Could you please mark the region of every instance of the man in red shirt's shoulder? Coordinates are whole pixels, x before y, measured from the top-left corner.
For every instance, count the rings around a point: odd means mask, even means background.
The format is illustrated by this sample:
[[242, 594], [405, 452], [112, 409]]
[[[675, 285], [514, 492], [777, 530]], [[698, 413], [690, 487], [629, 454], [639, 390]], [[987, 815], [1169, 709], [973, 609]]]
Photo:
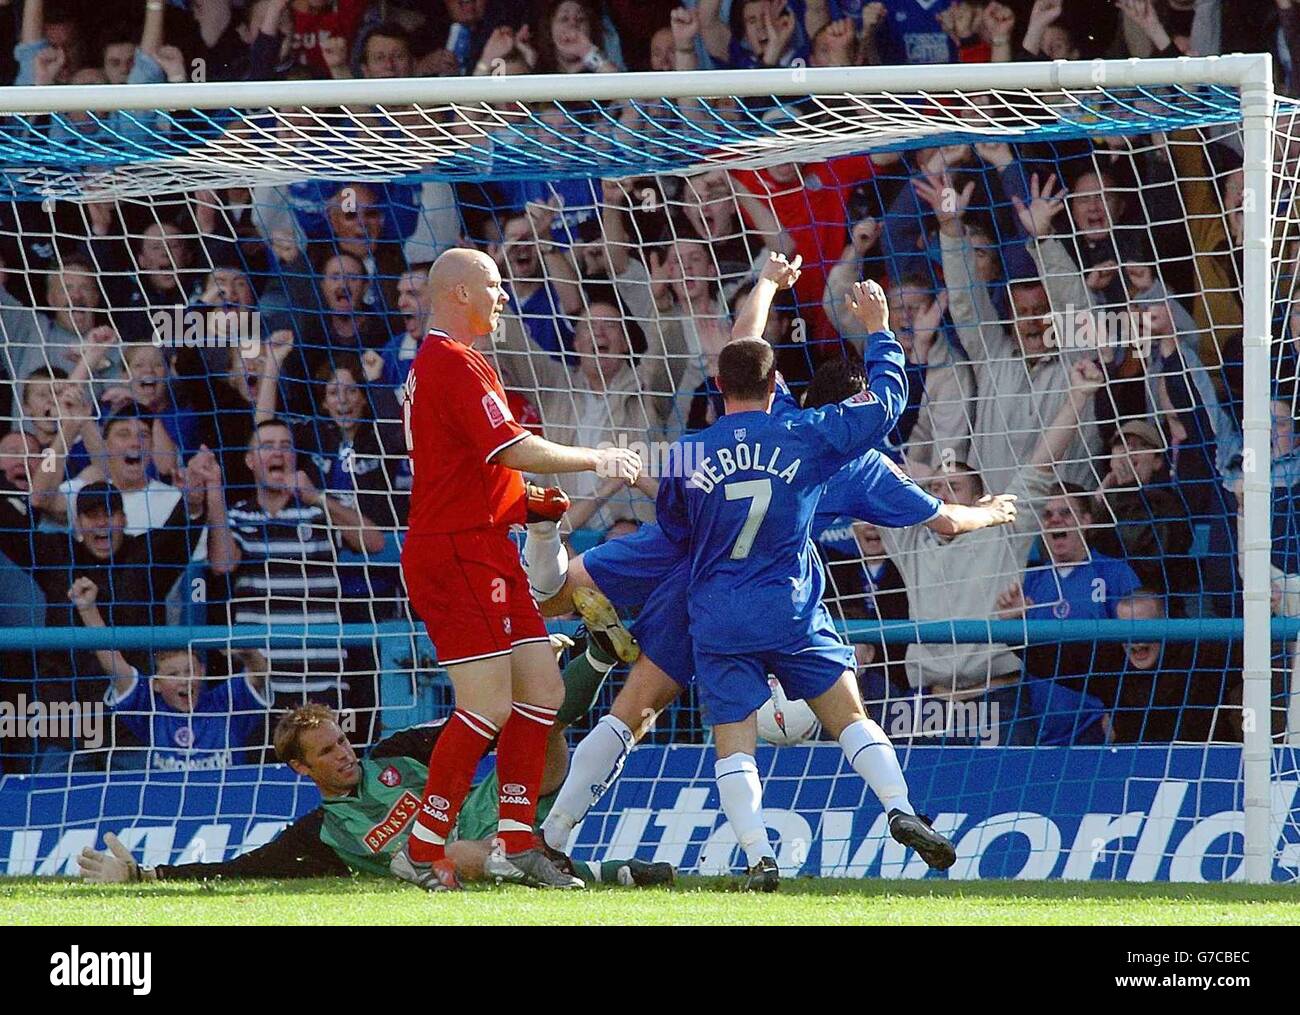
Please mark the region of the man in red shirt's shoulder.
[[[564, 694], [559, 669], [508, 528], [529, 521], [523, 471], [546, 474], [591, 471], [635, 481], [640, 469], [639, 457], [625, 449], [567, 448], [530, 433], [515, 420], [496, 372], [474, 345], [490, 337], [508, 300], [496, 263], [479, 251], [457, 248], [440, 255], [429, 275], [430, 328], [408, 375], [403, 398], [404, 426], [413, 475], [409, 527], [401, 564], [411, 604], [424, 623], [453, 685], [456, 706], [430, 760], [424, 803], [407, 845], [391, 864], [395, 876], [432, 891], [459, 887], [454, 868], [445, 855], [446, 840], [481, 757], [495, 740], [500, 788], [498, 837], [503, 849], [485, 862], [485, 874], [499, 879], [551, 887], [581, 887], [581, 881], [563, 872], [534, 838], [533, 829], [547, 739]], [[530, 525], [530, 544], [559, 546], [555, 519]]]

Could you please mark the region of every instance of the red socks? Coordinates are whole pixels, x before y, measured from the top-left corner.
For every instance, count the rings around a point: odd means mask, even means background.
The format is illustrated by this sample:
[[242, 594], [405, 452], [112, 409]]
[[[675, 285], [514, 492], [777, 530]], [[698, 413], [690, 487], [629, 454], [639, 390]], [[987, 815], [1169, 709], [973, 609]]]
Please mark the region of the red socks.
[[557, 711], [522, 702], [513, 702], [511, 719], [504, 726], [497, 746], [497, 770], [500, 790], [498, 836], [507, 855], [533, 848], [536, 813], [548, 739]]
[[408, 841], [409, 856], [417, 863], [427, 863], [444, 858], [446, 840], [454, 824], [459, 810], [470, 788], [478, 763], [499, 731], [491, 722], [475, 713], [457, 708], [453, 713], [439, 737], [429, 760], [429, 772], [423, 795], [424, 802]]

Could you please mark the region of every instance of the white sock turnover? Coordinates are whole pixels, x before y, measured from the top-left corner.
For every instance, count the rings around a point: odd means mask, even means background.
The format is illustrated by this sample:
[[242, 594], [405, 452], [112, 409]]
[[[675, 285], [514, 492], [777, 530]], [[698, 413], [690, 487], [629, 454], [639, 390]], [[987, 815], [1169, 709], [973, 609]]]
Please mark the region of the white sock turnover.
[[893, 746], [884, 732], [874, 721], [868, 718], [854, 723], [845, 728], [839, 738], [839, 743], [852, 768], [860, 775], [879, 799], [886, 813], [895, 809], [911, 814], [915, 812], [908, 798], [907, 785]]
[[752, 755], [736, 753], [715, 762], [715, 776], [723, 809], [746, 856], [747, 865], [753, 868], [763, 857], [774, 856], [761, 811], [761, 785], [755, 760]]

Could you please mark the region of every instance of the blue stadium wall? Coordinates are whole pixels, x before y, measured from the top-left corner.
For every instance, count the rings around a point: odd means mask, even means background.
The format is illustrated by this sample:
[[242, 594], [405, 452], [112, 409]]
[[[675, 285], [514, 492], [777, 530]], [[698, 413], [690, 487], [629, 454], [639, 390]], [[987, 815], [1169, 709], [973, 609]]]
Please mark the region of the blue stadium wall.
[[[900, 751], [915, 802], [957, 843], [958, 863], [944, 875], [934, 875], [887, 836], [881, 809], [832, 744], [760, 750], [766, 820], [779, 839], [779, 860], [786, 875], [906, 878], [935, 877], [1209, 882], [1240, 879], [1242, 846], [1241, 749], [1233, 746], [1132, 746], [1105, 748], [906, 748]], [[189, 860], [202, 851], [208, 860], [226, 858], [271, 839], [285, 822], [317, 806], [316, 789], [283, 768], [248, 767], [201, 773], [73, 777], [70, 790], [67, 776], [6, 777], [0, 786], [0, 869], [11, 875], [75, 874], [75, 855], [113, 830], [151, 864]], [[632, 856], [673, 862], [687, 872], [718, 873], [732, 865], [734, 839], [718, 807], [710, 747], [645, 747], [631, 754], [621, 780], [577, 830], [575, 856]], [[1293, 779], [1272, 783], [1276, 880], [1294, 880], [1300, 872], [1300, 783]], [[1275, 760], [1279, 771], [1300, 772], [1295, 749], [1284, 749]]]

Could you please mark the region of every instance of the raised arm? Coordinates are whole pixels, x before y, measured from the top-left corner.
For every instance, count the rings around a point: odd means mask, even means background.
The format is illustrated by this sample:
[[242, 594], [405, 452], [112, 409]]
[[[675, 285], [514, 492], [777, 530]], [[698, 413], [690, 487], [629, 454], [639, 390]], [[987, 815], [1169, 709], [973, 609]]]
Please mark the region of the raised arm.
[[[107, 626], [97, 605], [98, 586], [89, 578], [84, 576], [76, 579], [68, 592], [68, 599], [74, 606], [83, 625], [88, 628], [103, 628]], [[94, 654], [106, 673], [112, 678], [115, 695], [120, 698], [128, 693], [134, 680], [139, 677], [138, 672], [118, 650], [96, 649]]]
[[794, 246], [791, 236], [781, 225], [775, 214], [769, 201], [753, 193], [737, 180], [729, 177], [739, 207], [744, 213], [750, 224], [751, 228], [762, 236], [765, 244], [771, 250], [786, 252], [793, 252]]
[[730, 53], [731, 33], [729, 27], [720, 18], [721, 0], [700, 0], [697, 7], [699, 19], [699, 31], [708, 52], [717, 61], [725, 63], [729, 60]]
[[790, 263], [782, 253], [770, 253], [760, 272], [759, 277], [737, 315], [732, 327], [731, 340], [763, 337], [771, 306], [778, 292], [792, 288], [799, 278], [802, 256], [797, 254]]
[[973, 253], [966, 238], [961, 215], [973, 191], [973, 182], [959, 193], [952, 189], [951, 181], [946, 177], [919, 179], [914, 184], [918, 196], [935, 207], [940, 223], [940, 243], [945, 285], [947, 289], [949, 314], [963, 346], [969, 355], [978, 380], [983, 365], [989, 360], [1007, 357], [1014, 354], [1011, 342], [1006, 335], [985, 284], [974, 277], [971, 267]]
[[157, 0], [147, 0], [141, 39], [139, 48], [149, 54], [157, 53], [164, 41], [164, 25], [166, 5], [158, 3]]
[[263, 368], [265, 373], [260, 382], [254, 414], [254, 426], [274, 419], [278, 413], [279, 380], [284, 363], [293, 347], [294, 341], [293, 331], [286, 329], [273, 332], [267, 340], [269, 344], [269, 355], [263, 356]]
[[330, 525], [339, 529], [346, 545], [356, 553], [378, 553], [384, 548], [385, 534], [369, 519], [360, 512], [316, 488], [304, 471], [298, 470], [296, 474], [296, 485], [295, 492], [299, 500], [310, 506], [320, 506], [324, 512]]
[[1048, 470], [1061, 459], [1078, 433], [1082, 423], [1081, 414], [1087, 403], [1105, 383], [1105, 376], [1100, 366], [1092, 359], [1079, 359], [1071, 369], [1069, 396], [1063, 401], [1057, 414], [1040, 437], [1030, 456], [1028, 464], [1043, 470]]
[[208, 562], [211, 569], [219, 575], [231, 574], [241, 562], [242, 552], [231, 531], [228, 520], [220, 465], [215, 456], [206, 445], [202, 445], [199, 452], [193, 457], [183, 473], [182, 482], [202, 486], [208, 534]]
[[43, 40], [45, 23], [44, 0], [25, 0], [23, 7], [23, 12], [20, 39], [20, 43], [31, 43]]

